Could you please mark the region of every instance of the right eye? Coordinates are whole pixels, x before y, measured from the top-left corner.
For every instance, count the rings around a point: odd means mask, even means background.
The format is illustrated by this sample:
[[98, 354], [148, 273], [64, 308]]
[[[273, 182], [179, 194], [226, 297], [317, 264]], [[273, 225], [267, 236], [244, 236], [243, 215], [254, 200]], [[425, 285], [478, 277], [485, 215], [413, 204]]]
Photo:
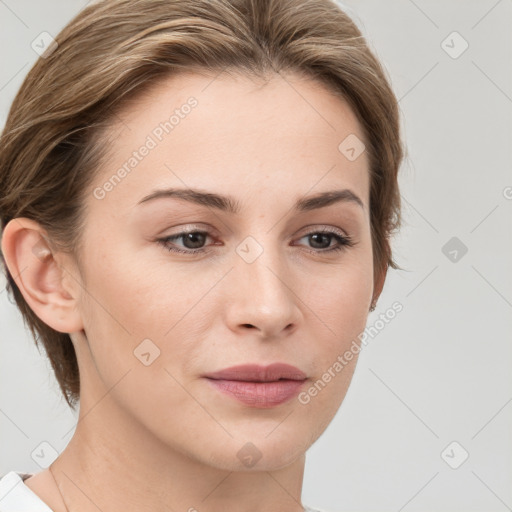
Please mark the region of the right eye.
[[[209, 236], [208, 232], [204, 231], [192, 230], [194, 231], [185, 231], [157, 240], [161, 244], [169, 251], [188, 254], [194, 254], [206, 252], [203, 245]], [[178, 240], [182, 240], [186, 250], [178, 248], [174, 242]]]

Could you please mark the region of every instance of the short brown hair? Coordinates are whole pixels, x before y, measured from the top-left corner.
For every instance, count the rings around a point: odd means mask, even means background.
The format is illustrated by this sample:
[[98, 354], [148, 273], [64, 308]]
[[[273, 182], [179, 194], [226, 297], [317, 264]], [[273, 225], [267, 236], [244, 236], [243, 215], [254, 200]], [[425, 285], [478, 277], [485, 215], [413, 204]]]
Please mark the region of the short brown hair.
[[[26, 217], [37, 221], [46, 231], [54, 248], [74, 254], [79, 262], [81, 235], [85, 220], [83, 200], [106, 151], [105, 133], [124, 102], [160, 78], [184, 71], [197, 69], [215, 72], [231, 70], [255, 77], [287, 71], [297, 72], [317, 80], [349, 103], [363, 126], [370, 165], [370, 217], [375, 277], [389, 267], [399, 268], [392, 256], [388, 238], [400, 227], [400, 196], [396, 177], [403, 156], [398, 105], [383, 68], [371, 51], [357, 26], [333, 0], [104, 0], [88, 5], [57, 35], [57, 49], [39, 58], [26, 77], [12, 104], [0, 142], [0, 230], [15, 217]], [[55, 331], [39, 319], [27, 304], [9, 271], [2, 254], [8, 285], [37, 345], [42, 340], [65, 400], [74, 409], [79, 399], [80, 385], [76, 355], [69, 335]]]

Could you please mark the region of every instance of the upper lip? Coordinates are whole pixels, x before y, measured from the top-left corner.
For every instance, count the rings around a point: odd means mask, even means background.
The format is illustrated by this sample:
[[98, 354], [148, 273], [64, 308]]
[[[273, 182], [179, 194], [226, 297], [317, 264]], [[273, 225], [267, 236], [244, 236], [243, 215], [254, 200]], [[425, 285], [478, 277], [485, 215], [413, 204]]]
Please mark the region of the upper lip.
[[260, 382], [270, 382], [282, 379], [295, 380], [306, 380], [306, 374], [299, 369], [291, 365], [282, 363], [275, 363], [265, 366], [251, 364], [247, 364], [235, 366], [204, 375], [208, 378], [213, 379]]

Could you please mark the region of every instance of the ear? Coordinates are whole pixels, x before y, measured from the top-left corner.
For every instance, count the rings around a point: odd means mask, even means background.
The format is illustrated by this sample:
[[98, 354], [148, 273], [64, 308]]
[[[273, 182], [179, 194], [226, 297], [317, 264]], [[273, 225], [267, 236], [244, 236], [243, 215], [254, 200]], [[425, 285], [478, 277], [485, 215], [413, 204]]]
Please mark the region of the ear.
[[8, 270], [16, 283], [25, 300], [32, 310], [43, 322], [58, 332], [71, 333], [82, 329], [83, 325], [78, 306], [78, 301], [80, 289], [76, 267], [72, 265], [71, 260], [63, 254], [52, 250], [46, 233], [37, 222], [27, 218], [20, 217], [11, 220], [4, 228], [1, 247]]

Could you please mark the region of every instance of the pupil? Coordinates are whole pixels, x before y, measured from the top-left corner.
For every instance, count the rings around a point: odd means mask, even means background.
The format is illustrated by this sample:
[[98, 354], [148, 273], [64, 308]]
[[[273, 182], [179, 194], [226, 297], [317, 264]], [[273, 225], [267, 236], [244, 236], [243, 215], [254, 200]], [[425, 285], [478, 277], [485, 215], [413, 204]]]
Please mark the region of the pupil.
[[326, 234], [325, 234], [320, 233], [311, 235], [312, 237], [313, 245], [316, 243], [318, 243], [318, 237], [323, 237], [325, 242], [326, 237], [327, 239], [327, 247], [329, 244], [329, 239], [330, 235]]
[[[185, 246], [187, 246], [187, 248], [191, 248], [191, 249], [200, 247], [204, 241], [204, 234], [200, 233], [189, 233], [185, 235]], [[186, 244], [188, 243], [186, 242], [190, 242], [192, 243], [192, 247]], [[199, 238], [199, 242], [197, 241], [197, 237]]]

